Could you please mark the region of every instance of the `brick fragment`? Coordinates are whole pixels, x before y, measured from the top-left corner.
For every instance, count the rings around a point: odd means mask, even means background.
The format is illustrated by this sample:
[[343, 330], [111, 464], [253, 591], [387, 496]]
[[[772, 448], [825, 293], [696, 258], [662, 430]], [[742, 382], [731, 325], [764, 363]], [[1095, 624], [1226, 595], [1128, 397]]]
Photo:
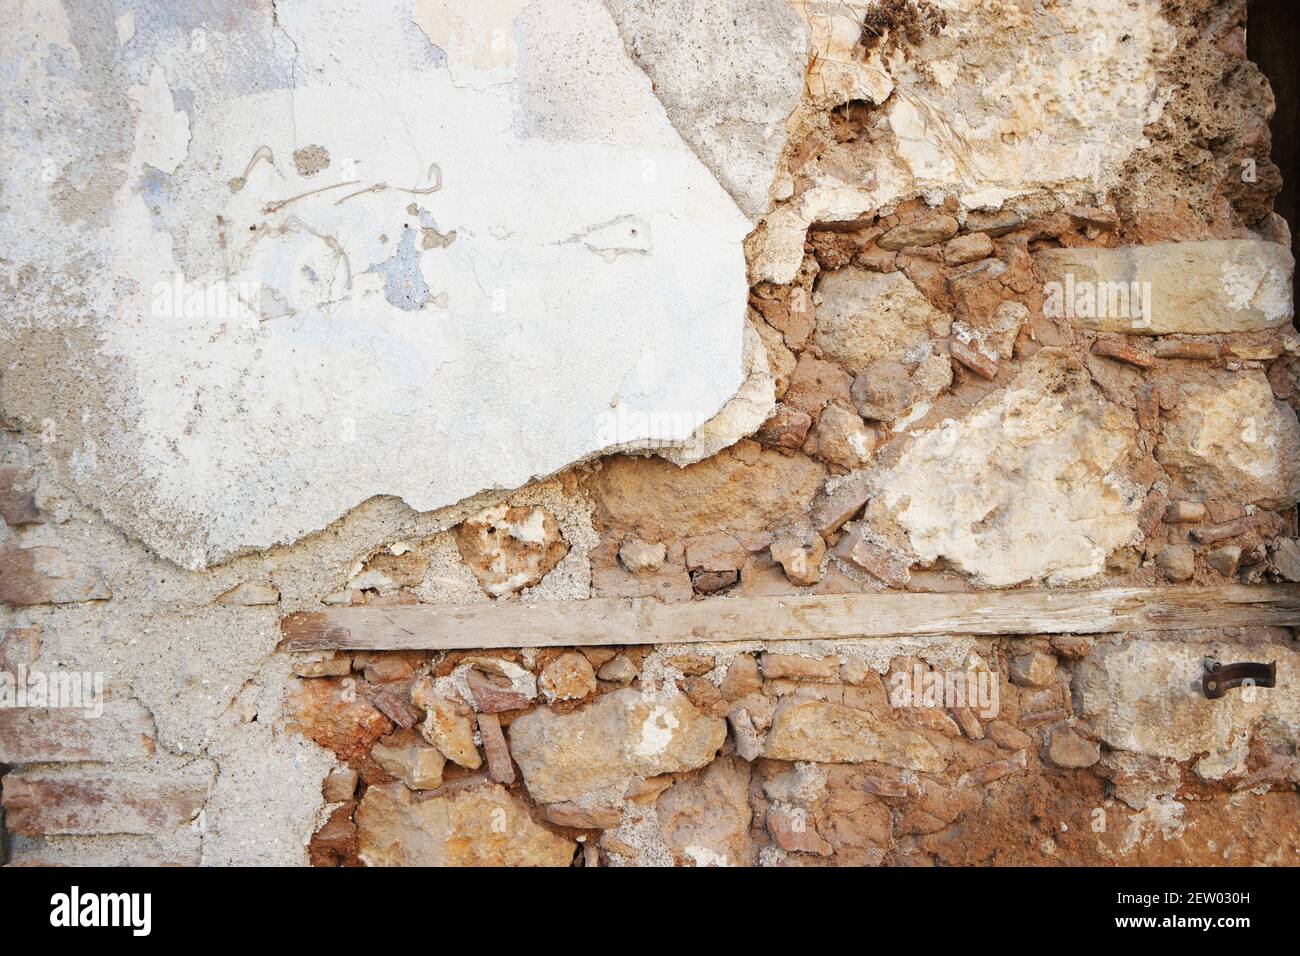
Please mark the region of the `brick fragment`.
[[206, 800], [210, 777], [205, 773], [169, 773], [159, 772], [125, 774], [43, 771], [21, 771], [5, 776], [2, 803], [9, 831], [29, 836], [117, 834], [161, 835], [192, 822]]
[[1141, 368], [1150, 368], [1156, 363], [1154, 354], [1145, 349], [1139, 348], [1121, 340], [1111, 339], [1099, 339], [1093, 344], [1092, 353], [1096, 355], [1113, 359]]
[[20, 527], [43, 522], [35, 501], [36, 477], [34, 469], [18, 466], [0, 466], [0, 518], [11, 527]]
[[46, 546], [23, 548], [11, 544], [0, 548], [0, 604], [15, 605], [60, 604], [110, 599], [112, 592], [96, 571], [77, 563], [59, 548]]
[[479, 731], [487, 761], [490, 778], [509, 787], [515, 780], [515, 771], [505, 739], [501, 729], [499, 718], [493, 713], [479, 713], [477, 719]]
[[952, 358], [984, 379], [991, 380], [996, 377], [998, 370], [998, 362], [974, 348], [954, 338], [949, 344]]

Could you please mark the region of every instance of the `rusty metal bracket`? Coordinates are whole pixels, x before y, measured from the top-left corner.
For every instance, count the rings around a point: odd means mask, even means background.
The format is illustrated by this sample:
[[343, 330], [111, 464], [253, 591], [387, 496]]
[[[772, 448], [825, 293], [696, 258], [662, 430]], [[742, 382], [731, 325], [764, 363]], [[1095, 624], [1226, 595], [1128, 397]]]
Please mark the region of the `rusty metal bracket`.
[[1202, 679], [1202, 690], [1205, 697], [1212, 700], [1223, 697], [1228, 690], [1247, 684], [1254, 686], [1269, 688], [1275, 687], [1276, 661], [1268, 663], [1243, 662], [1224, 665], [1211, 658], [1205, 658]]

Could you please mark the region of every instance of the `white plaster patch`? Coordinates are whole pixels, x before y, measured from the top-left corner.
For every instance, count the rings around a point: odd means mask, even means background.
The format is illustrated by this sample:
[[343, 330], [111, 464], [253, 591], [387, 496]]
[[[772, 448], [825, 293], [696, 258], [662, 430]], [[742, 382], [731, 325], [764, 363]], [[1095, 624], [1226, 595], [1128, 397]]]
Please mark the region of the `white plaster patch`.
[[[451, 505], [485, 489], [512, 489], [611, 447], [678, 449], [738, 391], [745, 379], [746, 270], [741, 242], [750, 224], [673, 128], [598, 0], [529, 5], [519, 0], [469, 5], [420, 2], [409, 19], [375, 16], [362, 5], [321, 6], [282, 0], [270, 21], [237, 20], [228, 33], [210, 27], [199, 50], [169, 25], [165, 3], [138, 7], [135, 38], [121, 51], [135, 135], [104, 226], [76, 234], [86, 253], [75, 276], [101, 346], [97, 383], [110, 416], [96, 414], [59, 434], [56, 455], [89, 502], [162, 555], [190, 568], [304, 536], [375, 495], [395, 495], [422, 512]], [[51, 238], [0, 250], [13, 261], [59, 277], [58, 214], [33, 176], [32, 202], [12, 213]], [[232, 61], [269, 37], [273, 45], [256, 83], [231, 83]], [[8, 413], [39, 428], [51, 398], [6, 395]], [[51, 73], [66, 109], [108, 109]], [[31, 301], [23, 311], [33, 327], [56, 327], [72, 318]], [[24, 329], [6, 323], [0, 341]]]

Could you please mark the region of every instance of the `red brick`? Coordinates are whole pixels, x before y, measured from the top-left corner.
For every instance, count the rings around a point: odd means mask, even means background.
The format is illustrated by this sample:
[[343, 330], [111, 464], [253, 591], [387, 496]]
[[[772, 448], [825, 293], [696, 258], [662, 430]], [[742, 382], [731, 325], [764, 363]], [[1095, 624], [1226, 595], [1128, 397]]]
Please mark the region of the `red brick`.
[[125, 834], [153, 835], [166, 833], [189, 823], [199, 813], [207, 796], [209, 781], [205, 773], [168, 774], [157, 772], [118, 775], [48, 771], [21, 771], [4, 776], [1, 800], [8, 831], [29, 836], [62, 835]]
[[148, 711], [136, 701], [106, 702], [102, 716], [93, 717], [76, 708], [0, 708], [0, 763], [73, 762], [81, 761], [106, 762], [121, 759], [148, 758], [154, 754], [154, 724]]
[[21, 605], [73, 603], [110, 598], [112, 592], [96, 572], [73, 561], [59, 548], [43, 546], [28, 548], [7, 545], [0, 549], [0, 604]]

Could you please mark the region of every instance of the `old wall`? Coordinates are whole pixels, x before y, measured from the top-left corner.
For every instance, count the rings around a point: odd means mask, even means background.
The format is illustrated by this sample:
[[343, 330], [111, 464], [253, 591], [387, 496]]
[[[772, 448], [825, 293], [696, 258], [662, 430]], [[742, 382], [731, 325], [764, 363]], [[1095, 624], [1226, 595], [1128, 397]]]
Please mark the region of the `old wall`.
[[[1269, 84], [1245, 57], [1245, 2], [1199, 0], [751, 2], [584, 0], [362, 3], [6, 4], [3, 192], [0, 196], [0, 534], [1, 674], [99, 676], [96, 709], [0, 699], [3, 843], [9, 862], [643, 865], [1300, 862], [1294, 629], [1259, 626], [1089, 634], [952, 635], [686, 645], [287, 653], [276, 649], [286, 615], [331, 609], [645, 598], [727, 609], [754, 597], [1300, 582], [1300, 440], [1289, 228], [1271, 209], [1281, 178], [1269, 158]], [[1207, 701], [1198, 689], [1203, 659], [1277, 661], [1278, 685]]]

